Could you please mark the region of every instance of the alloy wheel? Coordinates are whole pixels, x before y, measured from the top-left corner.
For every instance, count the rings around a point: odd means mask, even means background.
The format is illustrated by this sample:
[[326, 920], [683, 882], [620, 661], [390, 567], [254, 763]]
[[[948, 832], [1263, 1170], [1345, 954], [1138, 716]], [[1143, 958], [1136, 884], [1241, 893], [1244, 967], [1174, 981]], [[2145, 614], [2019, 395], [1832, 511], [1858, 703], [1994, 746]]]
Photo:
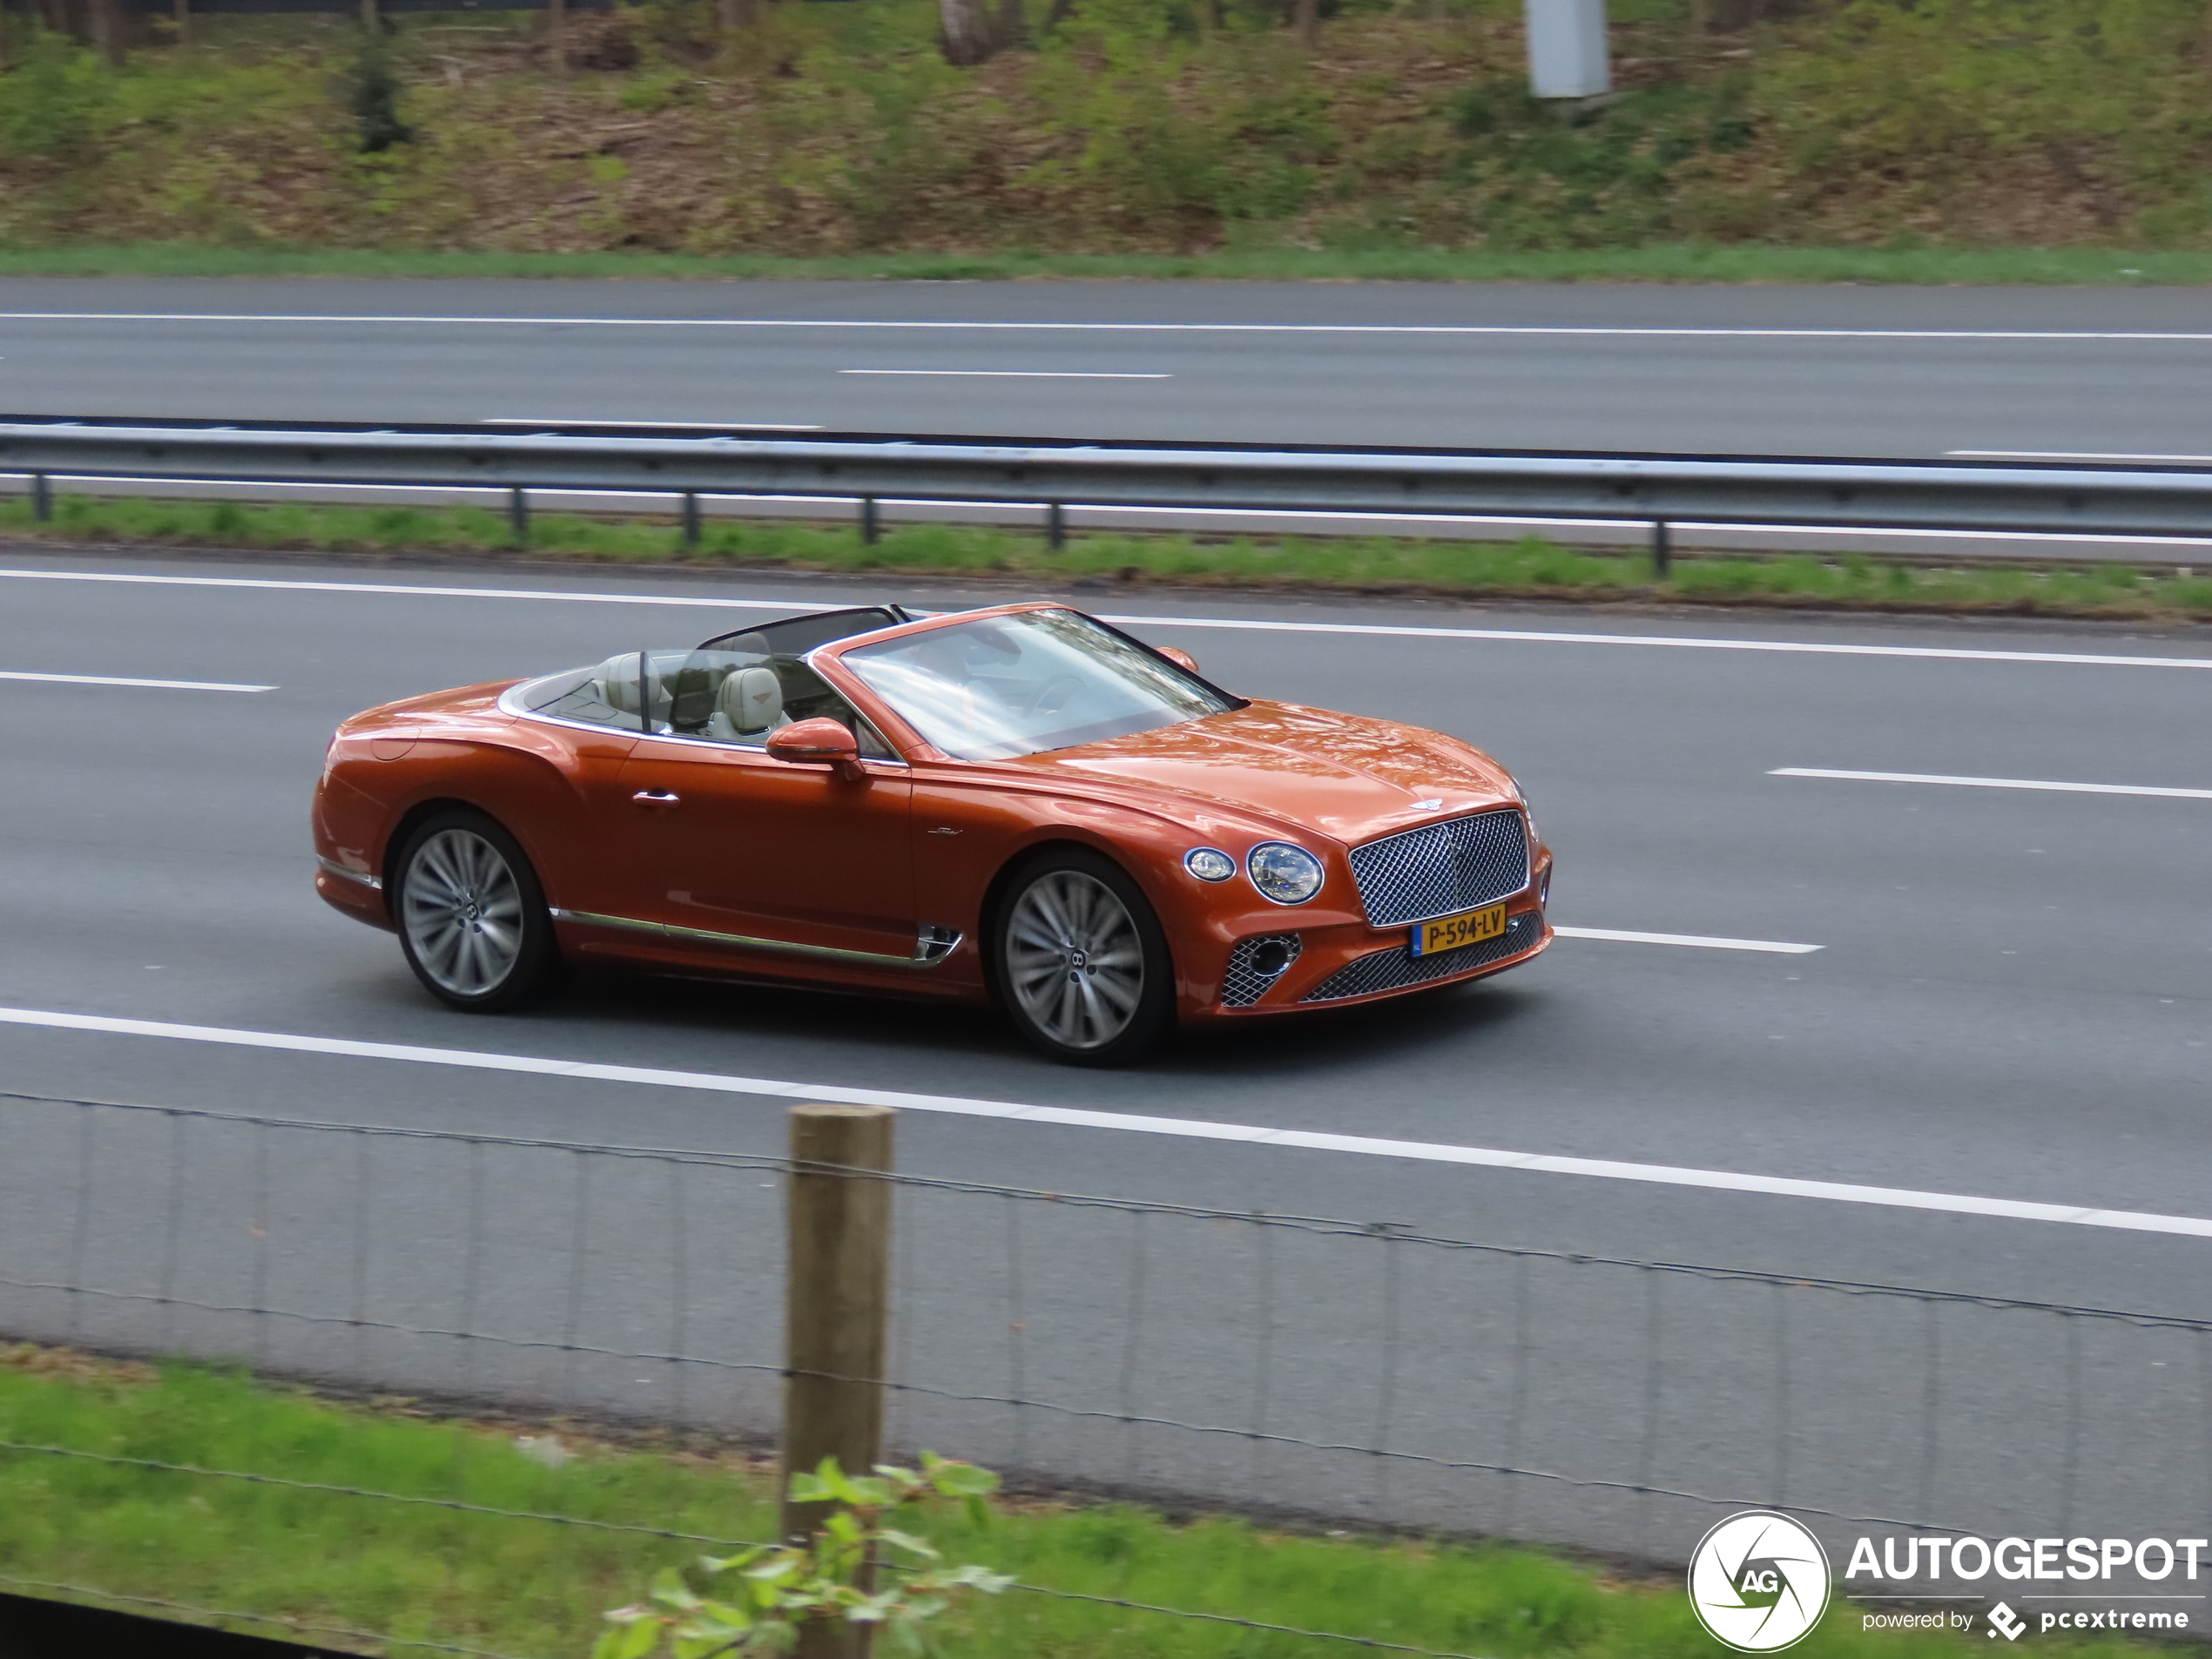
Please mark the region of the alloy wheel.
[[459, 998], [483, 996], [499, 988], [513, 972], [523, 949], [523, 901], [519, 882], [505, 858], [489, 840], [469, 829], [448, 828], [431, 836], [417, 848], [405, 872], [401, 898], [402, 922], [418, 968], [438, 987]]
[[1024, 1016], [1053, 1042], [1077, 1051], [1102, 1049], [1123, 1034], [1137, 1014], [1144, 987], [1144, 951], [1135, 920], [1120, 897], [1097, 879], [1076, 870], [1049, 871], [1031, 882], [1015, 902], [1005, 926], [1006, 982]]

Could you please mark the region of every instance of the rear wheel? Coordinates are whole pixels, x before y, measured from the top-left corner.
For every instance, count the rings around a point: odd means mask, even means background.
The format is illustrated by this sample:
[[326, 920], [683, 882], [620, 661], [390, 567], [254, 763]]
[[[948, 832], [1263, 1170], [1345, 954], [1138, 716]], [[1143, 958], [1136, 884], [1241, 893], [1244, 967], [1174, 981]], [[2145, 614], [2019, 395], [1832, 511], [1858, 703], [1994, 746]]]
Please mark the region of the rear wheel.
[[1155, 1049], [1172, 1024], [1174, 976], [1164, 935], [1148, 900], [1126, 873], [1109, 860], [1083, 849], [1066, 848], [1049, 853], [1022, 869], [1009, 884], [992, 931], [995, 977], [1003, 1006], [1027, 1042], [1049, 1056], [1070, 1063], [1101, 1067], [1129, 1063]]
[[556, 984], [562, 967], [550, 920], [537, 880], [521, 848], [502, 827], [482, 813], [458, 809], [438, 813], [415, 827], [396, 861], [393, 912], [408, 963], [424, 987], [450, 1008], [496, 1013], [524, 1007], [545, 995]]

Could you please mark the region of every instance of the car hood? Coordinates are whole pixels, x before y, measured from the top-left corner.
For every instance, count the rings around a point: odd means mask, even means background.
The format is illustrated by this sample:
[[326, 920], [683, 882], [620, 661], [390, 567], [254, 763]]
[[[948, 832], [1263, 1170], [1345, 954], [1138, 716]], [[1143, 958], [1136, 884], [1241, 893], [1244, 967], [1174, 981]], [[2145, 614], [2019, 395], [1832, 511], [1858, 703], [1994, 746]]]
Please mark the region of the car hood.
[[1452, 812], [1502, 805], [1519, 799], [1513, 780], [1494, 759], [1455, 738], [1413, 726], [1282, 703], [1254, 702], [1239, 710], [1119, 738], [1028, 757], [1016, 764], [1028, 768], [1142, 786], [1221, 806], [1248, 809], [1353, 844]]

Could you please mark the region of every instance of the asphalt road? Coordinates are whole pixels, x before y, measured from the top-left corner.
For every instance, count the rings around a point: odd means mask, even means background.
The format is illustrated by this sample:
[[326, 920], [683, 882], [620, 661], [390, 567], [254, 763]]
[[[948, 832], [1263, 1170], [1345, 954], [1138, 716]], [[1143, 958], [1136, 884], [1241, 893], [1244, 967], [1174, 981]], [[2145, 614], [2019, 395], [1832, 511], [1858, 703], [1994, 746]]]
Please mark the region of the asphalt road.
[[[259, 693], [0, 680], [0, 1002], [9, 1007], [1049, 1105], [2202, 1217], [2209, 1024], [2202, 869], [2211, 799], [1775, 777], [1791, 767], [2205, 790], [2209, 669], [2060, 662], [2054, 653], [2212, 660], [2212, 640], [2064, 630], [1709, 616], [1654, 617], [1079, 595], [1109, 614], [1190, 617], [1145, 628], [1237, 691], [1394, 716], [1467, 736], [1516, 770], [1560, 858], [1553, 919], [1572, 927], [1819, 945], [1797, 955], [1577, 938], [1487, 986], [1343, 1016], [1206, 1034], [1141, 1071], [1082, 1073], [1031, 1060], [986, 1015], [667, 981], [594, 979], [539, 1015], [482, 1022], [440, 1011], [414, 987], [390, 939], [328, 913], [309, 891], [304, 805], [329, 728], [355, 708], [425, 688], [549, 668], [720, 631], [729, 610], [451, 595], [451, 587], [815, 604], [871, 596], [974, 604], [979, 590], [817, 583], [70, 559], [14, 550], [10, 570], [342, 584], [237, 587], [0, 577], [0, 671], [270, 685]], [[903, 1165], [927, 1175], [1387, 1224], [1494, 1244], [2212, 1318], [2202, 1238], [1753, 1192], [914, 1113], [901, 1123]], [[776, 1098], [1, 1025], [8, 1089], [305, 1118], [772, 1155], [781, 1146]], [[2188, 1350], [2135, 1349], [2088, 1325], [2087, 1409], [2054, 1330], [2013, 1313], [1947, 1336], [1945, 1479], [2020, 1478], [2020, 1491], [1972, 1501], [2047, 1531], [2063, 1508], [2195, 1524], [2210, 1446]], [[1682, 1433], [1640, 1467], [1635, 1411], [1659, 1315], [1635, 1274], [1541, 1284], [1533, 1340], [1551, 1364], [1589, 1352], [1545, 1398], [1566, 1410], [1538, 1449], [1626, 1478], [1711, 1491], [1713, 1428], [1697, 1402], [1769, 1398], [1765, 1327], [1694, 1298], [1669, 1315]], [[1854, 1305], [1790, 1325], [1803, 1351], [1798, 1500], [1905, 1511], [1919, 1477], [1922, 1327]], [[948, 1291], [940, 1340], [967, 1345], [1010, 1263], [1027, 1258], [1030, 1301], [1102, 1299], [1101, 1324], [1126, 1312], [1124, 1259], [1055, 1220], [1017, 1248], [970, 1217], [948, 1223], [981, 1302]], [[1251, 1387], [1234, 1299], [1168, 1320], [1147, 1360], [1191, 1413]], [[1370, 1351], [1323, 1320], [1305, 1356], [1313, 1436], [1373, 1433]], [[1602, 1495], [1514, 1525], [1656, 1554], [1687, 1548], [1690, 1515], [1631, 1523]], [[1423, 1332], [1511, 1328], [1502, 1280], [1444, 1276], [1407, 1290]], [[64, 1202], [73, 1140], [21, 1108], [11, 1201]], [[1525, 631], [1533, 639], [1203, 627], [1205, 620]], [[397, 1224], [437, 1231], [451, 1170], [392, 1202]], [[594, 1223], [597, 1251], [665, 1224], [652, 1200]], [[1062, 1356], [1069, 1388], [1133, 1359]], [[1334, 1315], [1372, 1302], [1350, 1278], [1338, 1290], [1307, 1302]], [[158, 1170], [160, 1147], [124, 1137], [115, 1168]], [[1457, 1407], [1410, 1377], [1400, 1399], [1449, 1418]], [[1654, 634], [1762, 647], [1737, 650], [1622, 644]], [[2060, 1439], [2099, 1478], [2054, 1474]], [[1173, 1479], [1234, 1488], [1186, 1457]], [[1124, 1467], [1110, 1445], [1082, 1467], [1102, 1479]], [[1335, 1475], [1291, 1497], [1326, 1507]], [[1884, 656], [1764, 647], [1902, 647]], [[1976, 1386], [2035, 1393], [1966, 1403]]]
[[375, 420], [597, 420], [766, 423], [884, 431], [1812, 455], [1938, 455], [1954, 450], [2181, 454], [2212, 452], [2203, 388], [2212, 361], [2212, 300], [2195, 291], [1410, 285], [560, 282], [10, 279], [0, 281], [0, 408], [19, 413]]

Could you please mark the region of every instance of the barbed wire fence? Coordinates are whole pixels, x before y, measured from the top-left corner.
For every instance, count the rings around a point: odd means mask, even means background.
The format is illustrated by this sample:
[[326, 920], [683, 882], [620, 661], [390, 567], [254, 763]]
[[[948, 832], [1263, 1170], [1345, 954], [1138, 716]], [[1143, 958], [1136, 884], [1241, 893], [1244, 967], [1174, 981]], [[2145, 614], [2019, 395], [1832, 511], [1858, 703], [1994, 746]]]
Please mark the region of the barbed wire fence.
[[[1018, 1486], [1353, 1525], [1502, 1535], [1675, 1561], [1723, 1514], [1750, 1506], [1792, 1512], [1832, 1539], [1865, 1526], [1998, 1534], [2201, 1533], [2212, 1509], [2212, 1320], [1495, 1244], [1348, 1219], [1233, 1211], [893, 1172], [894, 1273], [887, 1438], [1000, 1467]], [[0, 1094], [0, 1333], [107, 1353], [238, 1359], [256, 1371], [541, 1418], [685, 1427], [772, 1444], [787, 1367], [782, 1346], [786, 1159], [429, 1130], [336, 1126], [267, 1116]], [[0, 1455], [106, 1460], [151, 1471], [678, 1542], [741, 1543], [570, 1510], [556, 1468], [535, 1507], [474, 1506], [465, 1486], [411, 1493], [300, 1480], [266, 1467], [208, 1468], [26, 1438], [2, 1439]], [[1393, 1645], [1352, 1633], [1285, 1631], [1314, 1645]], [[1225, 1616], [1099, 1599], [1163, 1617]]]

